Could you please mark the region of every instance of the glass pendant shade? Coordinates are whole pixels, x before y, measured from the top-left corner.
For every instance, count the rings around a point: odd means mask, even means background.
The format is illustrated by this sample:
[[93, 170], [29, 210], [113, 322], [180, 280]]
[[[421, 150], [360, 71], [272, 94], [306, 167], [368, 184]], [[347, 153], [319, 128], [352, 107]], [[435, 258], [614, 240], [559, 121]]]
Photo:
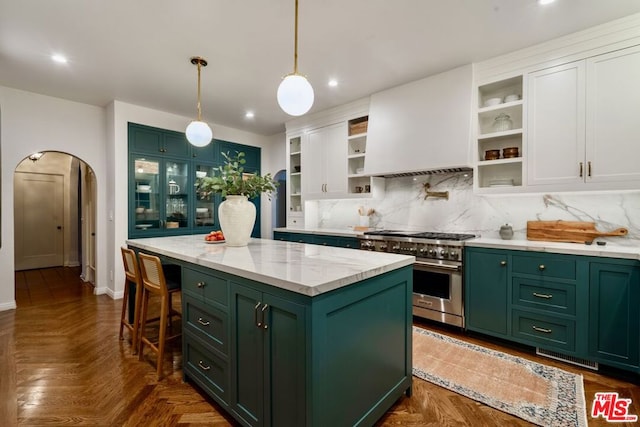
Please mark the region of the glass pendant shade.
[[288, 114], [294, 116], [300, 116], [309, 111], [313, 104], [314, 100], [314, 92], [312, 86], [304, 76], [294, 73], [286, 76], [279, 85], [277, 92], [277, 101], [282, 110]]
[[199, 147], [203, 147], [207, 145], [211, 142], [213, 136], [212, 131], [208, 124], [204, 122], [195, 120], [188, 125], [186, 129], [186, 137], [189, 142], [194, 146]]

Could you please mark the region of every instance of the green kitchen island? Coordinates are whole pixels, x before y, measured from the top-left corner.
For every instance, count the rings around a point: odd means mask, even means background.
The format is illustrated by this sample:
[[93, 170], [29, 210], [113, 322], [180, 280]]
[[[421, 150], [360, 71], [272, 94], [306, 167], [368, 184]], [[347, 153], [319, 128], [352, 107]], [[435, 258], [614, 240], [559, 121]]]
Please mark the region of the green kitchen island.
[[253, 238], [247, 247], [228, 247], [224, 244], [207, 244], [201, 235], [130, 239], [126, 243], [135, 250], [155, 254], [182, 267], [183, 351], [184, 380], [194, 382], [244, 426], [372, 426], [403, 393], [410, 394], [412, 382], [412, 265], [415, 257], [400, 255]]

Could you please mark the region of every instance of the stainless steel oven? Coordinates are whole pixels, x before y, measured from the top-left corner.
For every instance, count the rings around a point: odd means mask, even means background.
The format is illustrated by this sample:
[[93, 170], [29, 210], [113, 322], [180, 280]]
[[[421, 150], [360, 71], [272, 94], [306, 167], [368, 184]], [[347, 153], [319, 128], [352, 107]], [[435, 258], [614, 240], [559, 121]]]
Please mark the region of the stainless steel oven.
[[464, 327], [463, 263], [463, 241], [476, 236], [472, 234], [451, 233], [417, 232], [391, 231], [384, 230], [365, 233], [360, 239], [360, 248], [365, 250], [407, 254], [416, 256], [416, 260], [413, 266], [413, 315], [425, 318], [460, 327]]

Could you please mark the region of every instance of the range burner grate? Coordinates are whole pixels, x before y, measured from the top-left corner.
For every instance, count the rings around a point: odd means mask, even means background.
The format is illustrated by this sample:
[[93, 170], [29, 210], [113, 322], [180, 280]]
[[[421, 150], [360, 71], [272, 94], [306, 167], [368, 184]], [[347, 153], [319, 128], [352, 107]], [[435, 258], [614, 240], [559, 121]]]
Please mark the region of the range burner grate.
[[473, 234], [459, 233], [429, 232], [400, 231], [394, 230], [380, 230], [378, 231], [370, 231], [363, 234], [370, 235], [394, 237], [422, 238], [427, 239], [440, 240], [461, 241], [477, 237]]

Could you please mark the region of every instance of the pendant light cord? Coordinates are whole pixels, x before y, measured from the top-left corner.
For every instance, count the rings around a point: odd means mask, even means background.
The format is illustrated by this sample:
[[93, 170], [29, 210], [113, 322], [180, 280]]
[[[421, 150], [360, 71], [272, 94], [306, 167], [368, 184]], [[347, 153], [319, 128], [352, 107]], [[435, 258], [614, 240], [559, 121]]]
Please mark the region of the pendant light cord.
[[298, 0], [295, 0], [295, 19], [294, 42], [294, 74], [298, 75], [298, 64], [297, 66], [298, 58]]
[[200, 59], [197, 63], [197, 70], [198, 74], [197, 85], [197, 120], [201, 122], [201, 63]]

